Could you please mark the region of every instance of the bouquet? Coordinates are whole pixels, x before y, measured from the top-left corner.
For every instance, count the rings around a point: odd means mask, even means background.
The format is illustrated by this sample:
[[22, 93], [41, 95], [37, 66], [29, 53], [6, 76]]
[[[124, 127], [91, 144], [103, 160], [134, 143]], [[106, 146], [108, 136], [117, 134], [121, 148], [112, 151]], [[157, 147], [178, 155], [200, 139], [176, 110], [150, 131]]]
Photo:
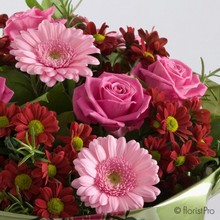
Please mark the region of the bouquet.
[[[105, 22], [99, 27], [92, 21], [75, 13], [80, 1], [74, 8], [70, 0], [43, 0], [41, 4], [34, 0], [26, 0], [30, 10], [16, 13], [10, 17], [5, 14], [0, 15], [0, 27], [4, 30], [0, 42], [0, 209], [4, 220], [15, 215], [15, 219], [53, 218], [84, 219], [87, 214], [89, 219], [135, 219], [148, 215], [150, 219], [162, 219], [163, 214], [169, 215], [170, 203], [181, 202], [179, 195], [191, 196], [194, 188], [201, 190], [201, 203], [208, 194], [218, 193], [219, 157], [219, 148], [218, 135], [220, 113], [219, 108], [219, 86], [208, 78], [217, 74], [219, 70], [204, 74], [204, 63], [202, 59], [202, 71], [200, 75], [193, 72], [190, 67], [178, 60], [169, 58], [169, 54], [166, 49], [167, 39], [159, 36], [156, 30], [147, 31], [143, 29], [136, 30], [132, 27], [121, 28], [117, 31], [108, 31], [108, 26]], [[176, 216], [184, 211], [181, 205], [174, 209]], [[209, 183], [205, 190], [201, 187], [201, 183]]]

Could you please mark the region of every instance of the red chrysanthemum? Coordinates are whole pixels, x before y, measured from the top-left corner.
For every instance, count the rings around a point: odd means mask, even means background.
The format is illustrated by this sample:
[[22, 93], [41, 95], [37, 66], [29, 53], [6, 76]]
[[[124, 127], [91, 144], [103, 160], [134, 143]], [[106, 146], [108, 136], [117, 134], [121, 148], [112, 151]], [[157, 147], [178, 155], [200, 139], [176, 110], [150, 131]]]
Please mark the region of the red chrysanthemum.
[[138, 55], [143, 65], [147, 65], [155, 61], [156, 59], [156, 55], [165, 56], [169, 56], [169, 54], [164, 47], [167, 42], [167, 39], [165, 38], [160, 38], [157, 31], [153, 31], [149, 33], [148, 31], [144, 31], [143, 29], [139, 29], [138, 32], [141, 39], [140, 40], [140, 45], [134, 45], [132, 46], [132, 50]]
[[62, 217], [60, 218], [70, 217], [78, 214], [78, 208], [77, 204], [73, 195], [73, 189], [70, 187], [62, 188], [64, 187], [60, 184], [53, 184], [49, 187], [45, 187], [40, 190], [40, 195], [35, 201], [34, 213], [38, 216], [44, 218], [57, 218]]
[[206, 126], [199, 125], [195, 125], [192, 130], [193, 135], [192, 140], [196, 141], [195, 142], [195, 151], [199, 151], [202, 155], [210, 157], [214, 157], [216, 154], [216, 152], [215, 151], [211, 149], [211, 145], [213, 138], [213, 137], [209, 135], [209, 128], [208, 130]]
[[42, 183], [41, 179], [33, 177], [31, 173], [31, 169], [29, 169], [26, 163], [24, 163], [18, 166], [15, 162], [11, 160], [5, 167], [1, 174], [3, 178], [4, 183], [7, 188], [7, 192], [8, 190], [12, 195], [17, 196], [16, 187], [18, 187], [21, 194], [29, 201], [34, 197], [32, 196], [37, 196], [39, 192], [39, 188], [41, 187]]
[[184, 106], [187, 108], [188, 112], [191, 116], [191, 121], [196, 124], [205, 125], [209, 128], [210, 128], [210, 123], [211, 119], [210, 117], [210, 113], [207, 109], [203, 109], [202, 106], [202, 100], [198, 99], [197, 97], [193, 97], [193, 98], [185, 100], [184, 102]]
[[147, 90], [149, 94], [152, 98], [151, 97], [151, 102], [152, 106], [156, 107], [157, 105], [165, 101], [165, 94], [157, 88], [148, 88], [148, 90]]
[[180, 173], [185, 173], [194, 169], [196, 165], [197, 165], [200, 163], [200, 159], [199, 157], [194, 155], [194, 152], [191, 151], [192, 143], [191, 139], [181, 146], [177, 145], [173, 145], [173, 148], [170, 157], [172, 160], [169, 164], [167, 168], [167, 172], [169, 173], [173, 173], [175, 171], [182, 172]]
[[166, 139], [157, 137], [148, 136], [148, 137], [144, 139], [144, 144], [146, 148], [152, 156], [152, 158], [156, 160], [158, 162], [159, 170], [158, 175], [160, 179], [162, 177], [164, 172], [166, 172], [168, 164], [169, 164], [170, 160], [170, 156], [171, 152], [169, 147], [167, 146]]
[[17, 132], [16, 137], [17, 138], [24, 142], [25, 142], [25, 138], [27, 131], [30, 137], [31, 132], [34, 131], [36, 142], [36, 144], [43, 144], [46, 146], [51, 147], [54, 140], [54, 138], [53, 134], [54, 134], [59, 130], [58, 121], [56, 118], [56, 112], [52, 111], [50, 111], [44, 106], [42, 106], [38, 103], [27, 103], [22, 110], [21, 113], [17, 114], [17, 116], [14, 121], [15, 126], [15, 131]]
[[8, 15], [6, 14], [0, 14], [0, 28], [4, 28], [8, 19]]
[[12, 104], [9, 106], [8, 106], [3, 102], [0, 101], [0, 137], [2, 137], [10, 135], [11, 131], [14, 129], [14, 125], [13, 121], [16, 115], [20, 112], [20, 108], [14, 104]]
[[103, 23], [100, 29], [97, 29], [95, 24], [93, 22], [89, 22], [85, 31], [86, 34], [89, 34], [93, 36], [95, 40], [94, 43], [95, 46], [100, 49], [102, 55], [106, 56], [112, 53], [118, 44], [117, 39], [116, 35], [115, 37], [116, 32], [112, 32], [106, 33], [106, 29], [108, 28], [108, 24], [107, 26], [106, 23]]
[[89, 143], [94, 139], [96, 138], [96, 135], [91, 135], [92, 129], [89, 125], [81, 123], [79, 125], [77, 122], [73, 122], [70, 126], [70, 137], [66, 136], [59, 137], [59, 139], [63, 141], [65, 144], [69, 144], [76, 153], [80, 151], [83, 147], [88, 147]]
[[56, 181], [60, 182], [65, 185], [68, 175], [71, 171], [72, 169], [68, 159], [63, 151], [57, 152], [59, 153], [54, 153], [52, 154], [47, 151], [46, 152], [46, 158], [48, 161], [49, 162], [40, 161], [36, 161], [35, 164], [38, 168], [37, 168], [32, 171], [32, 175], [36, 177], [36, 178], [40, 178], [45, 179], [45, 185], [49, 182], [47, 181], [58, 182]]
[[163, 135], [169, 135], [170, 140], [174, 143], [176, 142], [175, 137], [177, 137], [183, 142], [188, 139], [188, 136], [192, 134], [189, 128], [192, 124], [190, 120], [190, 116], [187, 112], [187, 111], [186, 107], [182, 106], [178, 107], [178, 106], [170, 102], [165, 102], [167, 103], [163, 103], [157, 107], [157, 111], [155, 119], [153, 121], [153, 125], [157, 132]]

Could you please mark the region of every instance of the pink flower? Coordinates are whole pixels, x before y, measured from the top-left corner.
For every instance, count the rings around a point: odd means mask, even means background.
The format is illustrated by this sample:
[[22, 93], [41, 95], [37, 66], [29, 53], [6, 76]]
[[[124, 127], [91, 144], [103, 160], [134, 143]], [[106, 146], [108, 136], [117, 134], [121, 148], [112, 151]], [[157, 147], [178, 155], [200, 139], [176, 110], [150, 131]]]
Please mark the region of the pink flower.
[[149, 87], [158, 88], [165, 93], [166, 98], [178, 100], [184, 100], [191, 97], [202, 97], [205, 93], [207, 89], [205, 85], [200, 82], [198, 75], [194, 74], [190, 68], [186, 65], [180, 61], [163, 57], [157, 56], [157, 61], [149, 65], [147, 69], [143, 68], [141, 64], [138, 64], [133, 71], [132, 74], [136, 75], [146, 83]]
[[12, 41], [16, 36], [20, 34], [20, 31], [25, 31], [29, 28], [37, 28], [40, 23], [44, 20], [47, 19], [45, 20], [53, 21], [52, 16], [54, 12], [54, 7], [51, 7], [43, 11], [35, 7], [31, 9], [24, 12], [18, 12], [11, 16], [6, 23], [6, 27], [4, 29], [4, 34], [9, 36]]
[[84, 35], [82, 30], [73, 28], [66, 28], [64, 24], [60, 23], [51, 23], [45, 19], [39, 26], [37, 30], [33, 29], [29, 29], [26, 31], [22, 31], [21, 34], [16, 37], [11, 45], [12, 49], [10, 54], [14, 55], [16, 60], [18, 60], [16, 67], [32, 75], [36, 74], [40, 75], [40, 79], [50, 87], [54, 85], [58, 81], [62, 81], [65, 79], [70, 79], [77, 82], [79, 80], [79, 76], [92, 76], [92, 71], [86, 66], [89, 64], [99, 64], [99, 61], [94, 57], [88, 54], [98, 53], [99, 51], [93, 44], [94, 38], [89, 35]]
[[94, 124], [99, 123], [107, 130], [113, 134], [118, 136], [122, 136], [129, 131], [135, 130], [140, 128], [148, 114], [148, 109], [150, 100], [150, 96], [146, 94], [138, 80], [127, 75], [123, 74], [114, 74], [105, 72], [98, 78], [87, 78], [85, 84], [75, 88], [73, 98], [73, 104], [74, 112], [79, 120], [89, 124]]
[[5, 102], [3, 103], [8, 103], [12, 97], [14, 93], [12, 90], [7, 87], [5, 83], [6, 83], [6, 79], [2, 77], [0, 77], [0, 101]]
[[155, 200], [157, 195], [159, 195], [160, 190], [153, 185], [157, 184], [159, 180], [157, 173], [158, 171], [158, 167], [155, 160], [152, 159], [151, 156], [146, 149], [140, 147], [139, 143], [133, 140], [126, 143], [126, 139], [123, 137], [117, 139], [110, 135], [106, 137], [100, 137], [90, 142], [89, 148], [83, 148], [78, 155], [78, 158], [73, 161], [74, 165], [80, 176], [80, 177], [72, 181], [72, 186], [77, 189], [77, 195], [79, 195], [86, 206], [90, 206], [95, 209], [98, 214], [102, 213], [119, 212], [143, 207], [144, 202], [151, 202]]

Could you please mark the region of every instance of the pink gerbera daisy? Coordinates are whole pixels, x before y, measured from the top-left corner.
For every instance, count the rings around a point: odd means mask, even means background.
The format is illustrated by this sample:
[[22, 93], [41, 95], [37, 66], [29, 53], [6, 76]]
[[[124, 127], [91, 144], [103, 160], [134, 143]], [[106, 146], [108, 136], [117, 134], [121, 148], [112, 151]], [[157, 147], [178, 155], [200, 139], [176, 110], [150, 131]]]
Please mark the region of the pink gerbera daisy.
[[77, 189], [77, 193], [86, 206], [90, 206], [95, 209], [98, 214], [104, 213], [126, 211], [126, 210], [135, 209], [143, 207], [144, 202], [150, 202], [155, 200], [157, 195], [160, 193], [159, 189], [153, 186], [159, 182], [159, 179], [157, 174], [158, 168], [156, 161], [153, 159], [146, 149], [140, 148], [139, 143], [133, 140], [126, 143], [126, 139], [123, 137], [117, 139], [110, 135], [109, 136], [96, 138], [90, 143], [88, 148], [83, 148], [78, 155], [78, 158], [74, 160], [75, 169], [77, 170], [80, 176], [80, 177], [72, 181], [72, 186]]
[[79, 76], [92, 76], [92, 71], [86, 66], [89, 64], [98, 65], [99, 61], [94, 57], [88, 54], [99, 53], [99, 49], [95, 47], [93, 43], [94, 39], [91, 35], [84, 35], [82, 30], [73, 28], [66, 28], [64, 24], [60, 23], [51, 23], [45, 19], [38, 27], [38, 29], [29, 29], [26, 31], [21, 31], [21, 34], [16, 37], [11, 45], [12, 49], [10, 54], [14, 55], [17, 61], [16, 67], [32, 75], [40, 75], [40, 79], [50, 87], [54, 85], [58, 81], [62, 81], [65, 79], [71, 79], [77, 82], [79, 80]]

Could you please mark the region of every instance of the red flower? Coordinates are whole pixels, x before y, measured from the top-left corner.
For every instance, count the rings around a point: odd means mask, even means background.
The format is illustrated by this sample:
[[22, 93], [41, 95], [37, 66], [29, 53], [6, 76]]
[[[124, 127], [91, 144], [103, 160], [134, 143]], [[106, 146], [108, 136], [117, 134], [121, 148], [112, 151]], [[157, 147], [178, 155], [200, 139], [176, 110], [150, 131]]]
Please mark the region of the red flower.
[[47, 151], [46, 150], [46, 155], [48, 162], [38, 161], [35, 162], [35, 165], [39, 168], [37, 168], [32, 171], [32, 175], [36, 177], [36, 178], [40, 178], [45, 179], [45, 185], [47, 184], [48, 180], [51, 181], [55, 181], [55, 182], [59, 181], [63, 184], [65, 184], [68, 177], [68, 175], [72, 169], [68, 159], [63, 151], [57, 152], [59, 153], [54, 153], [52, 154]]
[[0, 14], [0, 28], [4, 28], [6, 24], [6, 22], [8, 19], [8, 15], [6, 14]]
[[3, 178], [5, 186], [6, 186], [8, 191], [13, 195], [16, 196], [17, 194], [16, 190], [16, 186], [19, 187], [19, 190], [22, 195], [25, 196], [28, 201], [30, 201], [32, 197], [37, 195], [39, 192], [39, 188], [41, 187], [42, 183], [41, 179], [35, 178], [31, 173], [31, 169], [29, 169], [26, 163], [24, 163], [19, 166], [13, 161], [11, 160], [5, 167], [1, 174]]
[[9, 106], [8, 106], [3, 102], [0, 101], [0, 137], [8, 136], [14, 128], [15, 127], [13, 121], [15, 116], [20, 112], [20, 108], [17, 106], [13, 104], [12, 104]]
[[165, 94], [157, 88], [148, 88], [148, 92], [152, 98], [151, 101], [152, 106], [156, 107], [159, 103], [160, 104], [165, 101]]
[[141, 39], [140, 40], [141, 44], [139, 45], [134, 45], [132, 46], [132, 50], [139, 56], [140, 60], [143, 65], [148, 65], [156, 60], [156, 55], [165, 56], [169, 56], [169, 54], [166, 50], [164, 46], [167, 42], [167, 39], [165, 38], [160, 38], [157, 31], [153, 31], [149, 33], [147, 32], [149, 31], [144, 31], [143, 29], [139, 29], [138, 32]]
[[54, 138], [53, 134], [57, 132], [59, 130], [58, 121], [56, 118], [56, 114], [54, 111], [50, 111], [44, 106], [42, 106], [38, 103], [30, 104], [32, 103], [27, 103], [24, 108], [23, 108], [21, 113], [17, 114], [17, 116], [15, 119], [14, 124], [16, 125], [15, 130], [16, 132], [17, 130], [16, 138], [20, 139], [21, 141], [25, 142], [25, 138], [27, 131], [30, 139], [30, 135], [33, 129], [34, 132], [36, 141], [36, 145], [39, 144], [43, 144], [47, 146], [51, 147], [54, 140]]
[[179, 145], [173, 145], [173, 150], [171, 153], [170, 157], [172, 160], [169, 164], [167, 168], [167, 172], [169, 173], [173, 173], [176, 170], [182, 173], [184, 173], [188, 171], [190, 171], [195, 168], [195, 166], [199, 164], [200, 163], [200, 159], [198, 156], [194, 156], [192, 152], [191, 153], [192, 141], [190, 140], [188, 141], [180, 147]]
[[73, 151], [78, 152], [83, 148], [81, 147], [88, 147], [89, 143], [94, 139], [96, 138], [96, 135], [91, 135], [92, 129], [89, 125], [81, 123], [79, 125], [77, 122], [73, 122], [70, 126], [70, 137], [66, 136], [60, 136], [59, 139], [63, 141], [66, 144], [70, 144], [73, 150]]
[[213, 138], [212, 136], [209, 136], [209, 128], [208, 130], [206, 126], [199, 125], [195, 125], [195, 126], [192, 131], [193, 135], [192, 139], [195, 141], [195, 149], [193, 150], [198, 151], [203, 155], [206, 156], [214, 157], [216, 155], [215, 151], [212, 150], [211, 147], [210, 148]]
[[106, 33], [106, 29], [108, 28], [108, 24], [107, 26], [106, 23], [103, 23], [100, 29], [97, 29], [95, 24], [93, 22], [89, 22], [87, 25], [87, 29], [85, 31], [86, 34], [90, 34], [94, 36], [95, 41], [94, 43], [96, 47], [100, 49], [102, 55], [106, 56], [112, 53], [118, 44], [117, 39], [116, 35], [115, 37], [116, 32], [112, 32]]
[[10, 40], [8, 36], [4, 36], [0, 38], [0, 65], [14, 65], [16, 62], [14, 56], [9, 53], [10, 49], [9, 51]]
[[40, 195], [35, 201], [34, 213], [38, 216], [44, 218], [57, 218], [62, 217], [60, 218], [70, 217], [78, 214], [78, 208], [77, 204], [73, 195], [73, 189], [70, 187], [62, 188], [64, 187], [60, 184], [53, 184], [49, 187], [45, 187], [41, 189], [40, 190]]
[[208, 110], [204, 109], [202, 109], [202, 101], [196, 97], [194, 97], [190, 99], [184, 101], [184, 106], [187, 108], [188, 112], [191, 116], [191, 121], [195, 124], [206, 125], [209, 129], [210, 127], [210, 123], [211, 119], [210, 116], [210, 112]]
[[152, 156], [152, 158], [156, 160], [158, 163], [159, 169], [158, 174], [160, 178], [162, 177], [164, 172], [166, 172], [167, 168], [168, 165], [171, 159], [170, 160], [170, 156], [171, 152], [170, 149], [167, 145], [166, 140], [165, 138], [161, 138], [149, 136], [148, 137], [144, 139], [144, 144], [147, 149]]
[[168, 134], [171, 141], [171, 142], [176, 143], [175, 137], [177, 137], [183, 142], [188, 139], [188, 135], [189, 135], [193, 134], [187, 129], [193, 124], [190, 122], [190, 116], [191, 115], [187, 114], [187, 110], [186, 107], [182, 106], [178, 107], [174, 104], [170, 102], [166, 102], [159, 105], [158, 104], [156, 116], [153, 122], [153, 126], [156, 128], [157, 132], [163, 135], [167, 135]]

